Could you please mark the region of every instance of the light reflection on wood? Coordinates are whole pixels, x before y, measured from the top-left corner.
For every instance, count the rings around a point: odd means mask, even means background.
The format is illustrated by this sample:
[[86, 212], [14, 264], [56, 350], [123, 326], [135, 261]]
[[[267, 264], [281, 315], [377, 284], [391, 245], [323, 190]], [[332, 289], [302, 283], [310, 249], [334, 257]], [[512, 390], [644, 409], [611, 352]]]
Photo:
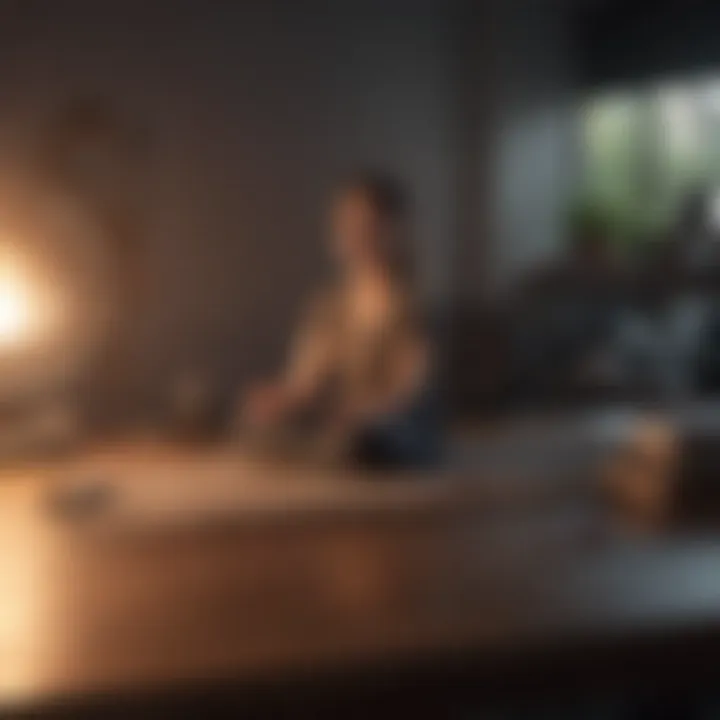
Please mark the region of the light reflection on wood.
[[45, 650], [51, 634], [48, 613], [48, 585], [47, 562], [51, 539], [49, 534], [40, 523], [27, 524], [26, 517], [17, 514], [18, 508], [38, 501], [38, 494], [30, 491], [22, 479], [10, 481], [0, 478], [0, 555], [3, 559], [0, 576], [0, 697], [18, 701], [33, 693], [37, 682], [44, 673], [49, 657]]

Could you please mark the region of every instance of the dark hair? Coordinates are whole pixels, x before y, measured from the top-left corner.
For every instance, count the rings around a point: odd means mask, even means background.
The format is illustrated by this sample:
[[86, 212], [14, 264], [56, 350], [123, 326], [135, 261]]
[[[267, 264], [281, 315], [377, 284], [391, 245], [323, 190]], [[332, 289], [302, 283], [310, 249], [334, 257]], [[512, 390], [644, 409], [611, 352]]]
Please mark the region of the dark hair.
[[412, 257], [410, 237], [410, 202], [401, 182], [389, 173], [375, 170], [364, 170], [350, 175], [339, 187], [340, 193], [359, 193], [365, 197], [381, 218], [397, 226], [393, 246], [385, 248], [387, 260], [395, 276], [407, 283], [413, 283], [414, 265]]
[[372, 170], [365, 170], [355, 173], [348, 177], [341, 185], [341, 191], [348, 192], [357, 192], [363, 194], [382, 217], [390, 221], [401, 222], [407, 220], [410, 213], [410, 204], [406, 193], [400, 181], [390, 174], [382, 171]]

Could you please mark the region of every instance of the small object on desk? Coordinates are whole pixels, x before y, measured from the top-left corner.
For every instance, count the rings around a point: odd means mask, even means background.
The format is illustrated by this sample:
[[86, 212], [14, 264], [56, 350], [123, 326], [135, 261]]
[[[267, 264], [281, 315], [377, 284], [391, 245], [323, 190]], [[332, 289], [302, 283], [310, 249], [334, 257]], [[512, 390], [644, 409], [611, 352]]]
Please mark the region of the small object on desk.
[[713, 423], [692, 423], [668, 418], [660, 420], [641, 419], [627, 443], [610, 462], [605, 475], [604, 486], [612, 505], [626, 517], [654, 527], [660, 524], [709, 522], [716, 526], [720, 519], [720, 426]]
[[663, 419], [643, 418], [634, 428], [627, 443], [610, 462], [604, 478], [604, 488], [608, 494], [611, 504], [625, 516], [646, 525], [655, 526], [668, 520], [672, 514], [681, 450], [681, 439], [676, 428]]
[[58, 519], [74, 521], [87, 519], [98, 515], [110, 507], [115, 496], [116, 489], [110, 482], [96, 478], [89, 478], [67, 484], [55, 486], [50, 489], [47, 499], [47, 506], [49, 513]]

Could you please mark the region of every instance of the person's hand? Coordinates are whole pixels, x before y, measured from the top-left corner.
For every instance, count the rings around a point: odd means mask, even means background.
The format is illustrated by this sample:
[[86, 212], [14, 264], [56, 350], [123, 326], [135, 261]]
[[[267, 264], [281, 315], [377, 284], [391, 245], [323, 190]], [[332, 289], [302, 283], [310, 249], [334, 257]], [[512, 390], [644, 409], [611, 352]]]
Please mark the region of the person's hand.
[[349, 413], [341, 412], [335, 414], [322, 425], [314, 440], [314, 450], [317, 457], [323, 462], [333, 463], [349, 458], [357, 428], [353, 418]]
[[288, 398], [284, 388], [276, 384], [263, 384], [251, 388], [244, 400], [242, 410], [243, 420], [251, 426], [264, 428], [276, 424], [281, 421], [288, 408]]

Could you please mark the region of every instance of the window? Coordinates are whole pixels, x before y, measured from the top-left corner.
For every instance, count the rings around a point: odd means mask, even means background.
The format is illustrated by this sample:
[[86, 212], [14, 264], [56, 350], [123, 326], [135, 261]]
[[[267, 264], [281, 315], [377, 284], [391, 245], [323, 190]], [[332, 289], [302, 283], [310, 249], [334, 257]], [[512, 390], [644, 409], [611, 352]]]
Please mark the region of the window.
[[[703, 80], [694, 82], [666, 84], [592, 98], [585, 106], [582, 113], [585, 171], [584, 196], [586, 202], [602, 215], [618, 237], [628, 244], [650, 237], [661, 237], [670, 228], [686, 194], [701, 187], [711, 192], [720, 187], [720, 80]], [[712, 219], [720, 225], [720, 194], [713, 204]]]

